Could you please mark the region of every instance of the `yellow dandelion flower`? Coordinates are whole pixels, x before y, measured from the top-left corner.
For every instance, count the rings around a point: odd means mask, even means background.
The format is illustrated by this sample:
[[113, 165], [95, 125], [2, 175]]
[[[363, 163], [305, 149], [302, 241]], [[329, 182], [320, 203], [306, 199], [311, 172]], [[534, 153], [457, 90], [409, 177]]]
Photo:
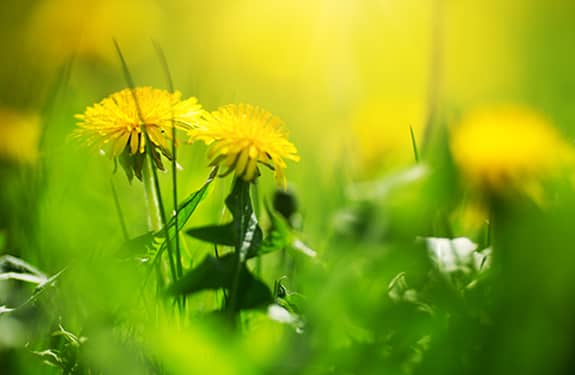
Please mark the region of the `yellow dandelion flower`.
[[561, 137], [557, 130], [541, 115], [528, 109], [516, 107], [510, 107], [472, 113], [467, 117], [451, 132], [451, 150], [455, 161], [467, 182], [479, 189], [493, 193], [521, 192], [535, 198], [540, 197], [540, 182], [551, 175], [566, 162], [573, 159], [573, 150]]
[[287, 140], [287, 133], [281, 120], [261, 108], [255, 106], [242, 104], [231, 104], [221, 107], [212, 113], [206, 114], [204, 120], [196, 127], [189, 130], [190, 141], [200, 140], [210, 147], [208, 151], [208, 157], [211, 161], [210, 165], [218, 165], [228, 168], [224, 175], [235, 171], [235, 175], [246, 181], [253, 181], [259, 174], [257, 164], [259, 163], [268, 167], [273, 170], [277, 183], [285, 188], [286, 184], [284, 170], [287, 166], [284, 159], [299, 161], [296, 147]]
[[5, 159], [31, 165], [35, 163], [39, 156], [38, 144], [40, 139], [41, 130], [40, 121], [40, 117], [34, 114], [22, 113], [10, 108], [0, 108], [0, 159]]
[[[156, 148], [167, 157], [171, 158], [170, 147], [172, 123], [178, 129], [186, 129], [195, 125], [203, 112], [195, 96], [182, 101], [180, 92], [170, 93], [166, 91], [149, 87], [140, 87], [133, 89], [124, 89], [109, 96], [93, 106], [88, 107], [84, 113], [74, 116], [80, 120], [74, 136], [84, 139], [87, 145], [101, 149], [107, 146], [110, 157], [114, 158], [123, 155], [124, 159], [131, 156], [144, 155], [147, 139], [151, 142], [151, 150], [158, 168], [162, 168]], [[133, 168], [139, 178], [138, 168]]]

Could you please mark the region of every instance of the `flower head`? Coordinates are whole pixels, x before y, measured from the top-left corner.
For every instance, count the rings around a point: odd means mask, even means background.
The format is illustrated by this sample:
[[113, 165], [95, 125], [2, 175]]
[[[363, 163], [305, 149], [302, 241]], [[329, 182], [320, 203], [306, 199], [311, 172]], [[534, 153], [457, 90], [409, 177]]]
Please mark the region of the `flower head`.
[[277, 183], [285, 187], [285, 179], [284, 170], [286, 166], [284, 159], [299, 160], [296, 147], [287, 140], [287, 134], [280, 119], [259, 107], [242, 104], [231, 104], [222, 107], [212, 113], [206, 114], [204, 120], [196, 127], [189, 130], [190, 141], [200, 140], [209, 146], [208, 157], [211, 161], [210, 165], [219, 165], [227, 168], [226, 174], [235, 171], [235, 175], [242, 178], [246, 181], [252, 181], [259, 175], [257, 163], [259, 163], [268, 167], [273, 170]]
[[573, 151], [544, 117], [528, 109], [511, 107], [473, 113], [468, 116], [452, 131], [451, 148], [455, 161], [468, 183], [490, 193], [503, 193], [507, 191], [521, 192], [533, 196], [538, 196], [540, 181], [549, 176], [568, 160], [573, 157]]
[[114, 158], [119, 157], [129, 176], [132, 170], [140, 179], [141, 163], [135, 160], [144, 156], [147, 140], [150, 140], [150, 150], [157, 166], [162, 169], [160, 158], [158, 150], [166, 157], [171, 158], [170, 147], [172, 125], [183, 130], [195, 125], [202, 113], [201, 106], [194, 97], [182, 101], [180, 92], [170, 93], [166, 91], [149, 87], [139, 87], [134, 89], [124, 89], [109, 96], [93, 106], [87, 108], [84, 113], [74, 116], [81, 121], [77, 124], [80, 128], [75, 131], [75, 136], [84, 139], [86, 144], [100, 149], [107, 146], [110, 157]]
[[25, 164], [33, 165], [37, 160], [39, 156], [39, 152], [38, 147], [41, 131], [40, 117], [35, 114], [23, 113], [11, 108], [4, 107], [0, 109], [0, 159], [4, 159]]

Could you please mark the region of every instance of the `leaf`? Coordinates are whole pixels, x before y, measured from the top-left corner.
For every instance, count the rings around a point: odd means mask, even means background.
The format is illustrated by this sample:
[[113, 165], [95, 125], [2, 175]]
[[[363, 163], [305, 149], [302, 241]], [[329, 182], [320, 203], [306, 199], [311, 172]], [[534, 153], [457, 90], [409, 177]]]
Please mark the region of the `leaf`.
[[266, 237], [258, 249], [254, 249], [248, 253], [248, 258], [251, 258], [283, 249], [289, 246], [291, 231], [289, 225], [285, 219], [277, 214], [274, 210], [272, 210], [266, 200], [265, 205], [266, 211], [271, 222], [271, 227]]
[[0, 257], [0, 271], [5, 272], [9, 272], [28, 273], [33, 274], [38, 276], [42, 276], [46, 277], [46, 275], [33, 266], [21, 259], [10, 255], [5, 255]]
[[46, 281], [46, 277], [28, 273], [9, 272], [0, 273], [0, 281], [7, 280], [17, 280], [31, 283], [36, 284], [41, 284]]
[[[206, 256], [202, 262], [196, 267], [186, 273], [183, 277], [168, 288], [168, 293], [174, 295], [187, 295], [196, 293], [203, 290], [232, 289], [234, 272], [237, 262], [237, 258], [235, 253], [230, 253], [220, 258], [216, 258], [210, 255]], [[236, 306], [237, 310], [256, 308], [267, 304], [272, 301], [272, 294], [268, 287], [260, 280], [255, 277], [248, 269], [245, 264], [242, 264], [240, 269], [239, 282], [241, 287], [238, 291], [238, 302]]]
[[34, 284], [40, 285], [44, 283], [48, 280], [47, 276], [33, 266], [23, 260], [13, 256], [6, 255], [1, 257], [0, 258], [0, 281], [5, 280], [17, 280]]
[[[49, 278], [37, 270], [39, 274], [23, 273], [13, 272], [13, 271], [1, 273], [0, 276], [0, 280], [6, 280], [11, 279], [25, 281], [37, 284], [34, 290], [26, 301], [19, 305], [13, 308], [2, 305], [0, 307], [0, 314], [7, 313], [21, 308], [37, 300], [42, 293], [49, 287], [54, 285], [56, 280], [64, 271], [64, 269]], [[0, 257], [0, 269], [6, 269], [7, 258], [9, 264], [14, 265], [10, 262], [16, 262], [17, 265], [25, 264], [29, 267], [33, 267], [19, 259], [11, 256]]]
[[411, 142], [414, 155], [415, 162], [418, 163], [420, 159], [419, 154], [416, 138], [414, 132], [413, 128], [411, 125], [409, 126]]
[[312, 249], [305, 244], [305, 243], [298, 239], [296, 239], [291, 243], [290, 248], [303, 254], [309, 257], [315, 257], [318, 253]]
[[[155, 257], [154, 262], [160, 257], [167, 248], [168, 241], [173, 241], [176, 235], [185, 225], [203, 198], [204, 198], [208, 188], [211, 183], [217, 175], [217, 167], [212, 169], [212, 170], [208, 178], [202, 187], [198, 190], [190, 195], [180, 203], [177, 215], [173, 216], [166, 225], [166, 227], [161, 229], [154, 234], [158, 238], [166, 238], [166, 231], [168, 239], [161, 244], [160, 248]], [[176, 226], [176, 220], [177, 222], [177, 229]]]
[[4, 313], [6, 313], [10, 312], [14, 310], [13, 308], [9, 308], [4, 305], [0, 305], [0, 315]]
[[234, 185], [231, 193], [226, 199], [226, 204], [233, 217], [232, 225], [236, 252], [239, 254], [240, 262], [242, 262], [246, 259], [248, 252], [253, 251], [259, 247], [262, 241], [263, 235], [252, 206], [249, 191], [250, 184], [239, 178], [235, 178]]
[[235, 245], [233, 229], [232, 223], [230, 223], [225, 225], [209, 226], [194, 228], [191, 229], [186, 232], [189, 235], [200, 240], [224, 246], [233, 246]]
[[285, 324], [292, 324], [297, 321], [297, 317], [292, 314], [292, 313], [282, 306], [277, 304], [272, 304], [268, 306], [267, 314], [269, 318], [275, 321]]
[[60, 357], [56, 350], [54, 350], [48, 349], [50, 350], [38, 351], [32, 351], [32, 353], [41, 357], [44, 361], [44, 363], [55, 367], [62, 367], [62, 366], [64, 362]]
[[124, 242], [118, 250], [117, 255], [122, 258], [127, 258], [135, 256], [141, 256], [145, 255], [147, 250], [153, 247], [154, 240], [155, 236], [155, 232], [150, 231], [143, 234], [128, 240], [129, 241]]
[[237, 254], [239, 254], [241, 262], [245, 261], [249, 255], [257, 254], [263, 238], [263, 234], [258, 222], [252, 206], [249, 194], [249, 183], [240, 179], [236, 179], [231, 192], [226, 199], [226, 205], [232, 216], [232, 222], [221, 226], [210, 226], [190, 229], [187, 233], [192, 236], [201, 240], [217, 244], [228, 246], [234, 246]]
[[478, 268], [475, 261], [478, 245], [466, 237], [450, 238], [424, 237], [431, 258], [440, 271], [448, 273], [458, 271], [468, 272], [475, 267]]
[[[174, 238], [176, 231], [180, 231], [185, 225], [205, 195], [208, 187], [214, 179], [217, 174], [217, 170], [214, 168], [203, 186], [198, 190], [191, 194], [180, 203], [178, 210], [177, 216], [172, 216], [167, 224], [168, 236], [171, 240]], [[157, 237], [165, 238], [166, 230], [163, 228], [156, 232]], [[177, 219], [177, 228], [175, 228], [176, 221]]]
[[293, 229], [291, 228], [286, 219], [270, 208], [266, 201], [265, 207], [271, 222], [271, 228], [259, 249], [255, 252], [253, 251], [248, 254], [248, 258], [250, 258], [283, 249], [287, 249], [298, 252], [311, 257], [315, 257], [317, 253], [306, 245], [304, 242], [299, 239]]
[[228, 287], [231, 283], [233, 264], [233, 257], [227, 256], [218, 259], [208, 254], [200, 264], [193, 269], [187, 272], [184, 276], [168, 288], [168, 293], [175, 295], [183, 295], [192, 294], [202, 290], [214, 290]]

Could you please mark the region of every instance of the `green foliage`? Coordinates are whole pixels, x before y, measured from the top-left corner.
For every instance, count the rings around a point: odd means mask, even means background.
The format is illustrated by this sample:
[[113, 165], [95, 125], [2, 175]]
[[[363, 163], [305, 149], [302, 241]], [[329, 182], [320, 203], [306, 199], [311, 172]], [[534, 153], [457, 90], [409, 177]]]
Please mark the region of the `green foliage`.
[[185, 274], [183, 278], [179, 280], [168, 289], [168, 292], [173, 295], [184, 295], [196, 293], [205, 290], [212, 290], [225, 289], [230, 293], [234, 286], [237, 282], [240, 286], [237, 298], [237, 304], [235, 308], [239, 310], [250, 309], [263, 307], [272, 302], [272, 296], [269, 287], [250, 272], [244, 262], [240, 269], [238, 279], [235, 281], [235, 268], [238, 261], [235, 254], [230, 253], [220, 258], [216, 258], [210, 255], [206, 256], [201, 263]]

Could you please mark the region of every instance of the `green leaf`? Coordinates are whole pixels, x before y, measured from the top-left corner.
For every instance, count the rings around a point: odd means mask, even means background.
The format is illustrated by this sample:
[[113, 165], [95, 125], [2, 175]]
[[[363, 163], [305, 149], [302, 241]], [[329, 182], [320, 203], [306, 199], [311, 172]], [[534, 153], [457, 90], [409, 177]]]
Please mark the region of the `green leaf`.
[[187, 233], [192, 236], [201, 240], [217, 244], [228, 246], [234, 246], [236, 251], [239, 255], [242, 262], [250, 255], [257, 254], [263, 238], [263, 234], [254, 212], [249, 194], [250, 184], [240, 179], [236, 179], [231, 192], [226, 199], [226, 205], [232, 216], [232, 222], [221, 226], [210, 226], [190, 229]]
[[144, 256], [147, 252], [147, 250], [153, 247], [155, 235], [154, 231], [150, 231], [143, 234], [128, 240], [129, 241], [124, 242], [118, 250], [117, 255], [122, 258], [127, 258], [135, 256]]
[[204, 290], [214, 290], [226, 288], [231, 284], [233, 265], [233, 257], [227, 256], [218, 259], [208, 254], [201, 263], [191, 270], [187, 272], [184, 276], [168, 288], [168, 293], [175, 295], [183, 295], [192, 294]]
[[237, 177], [234, 182], [234, 186], [231, 193], [226, 199], [226, 204], [233, 217], [232, 226], [236, 251], [239, 255], [241, 263], [246, 259], [248, 252], [257, 250], [261, 243], [263, 235], [252, 206], [249, 192], [250, 184]]
[[307, 246], [304, 242], [299, 239], [293, 229], [291, 228], [286, 219], [270, 208], [266, 201], [265, 207], [271, 222], [271, 227], [269, 232], [259, 248], [249, 253], [248, 258], [273, 252], [282, 249], [286, 249], [298, 252], [311, 257], [316, 257], [316, 252]]
[[411, 125], [409, 127], [412, 146], [413, 151], [414, 155], [415, 162], [418, 163], [420, 159], [419, 154], [419, 152], [416, 139], [413, 128]]
[[0, 281], [7, 280], [17, 280], [27, 282], [34, 284], [41, 284], [46, 281], [46, 277], [28, 273], [9, 272], [0, 273]]
[[270, 230], [258, 251], [253, 251], [248, 254], [248, 258], [250, 258], [286, 248], [288, 247], [290, 242], [291, 232], [289, 225], [285, 219], [272, 210], [266, 200], [265, 204], [265, 208], [271, 222], [271, 226]]
[[23, 260], [9, 255], [0, 257], [0, 281], [5, 280], [17, 280], [31, 283], [36, 285], [33, 291], [26, 301], [19, 305], [14, 307], [8, 307], [4, 305], [0, 305], [0, 314], [7, 313], [21, 308], [33, 302], [49, 287], [53, 286], [57, 280], [64, 271], [63, 270], [50, 277], [46, 276], [45, 274]]
[[233, 227], [232, 223], [230, 223], [225, 225], [209, 226], [194, 228], [191, 229], [186, 232], [189, 235], [200, 240], [224, 246], [235, 246]]
[[[174, 241], [175, 237], [179, 231], [183, 228], [206, 194], [208, 187], [217, 175], [217, 168], [214, 168], [203, 186], [198, 190], [190, 195], [180, 203], [177, 215], [172, 217], [167, 224], [168, 239], [162, 243], [158, 252], [157, 251], [156, 260], [167, 248], [168, 241]], [[155, 233], [155, 237], [165, 239], [167, 229], [163, 228]], [[176, 226], [176, 220], [177, 222], [177, 229]]]
[[[175, 228], [176, 216], [172, 216], [167, 225], [169, 238], [174, 238], [176, 231], [180, 231], [185, 225], [205, 195], [209, 186], [214, 179], [217, 173], [214, 169], [202, 187], [198, 190], [191, 194], [180, 203], [177, 216], [177, 229]], [[156, 232], [156, 236], [163, 238], [165, 237], [165, 229], [162, 229]]]
[[46, 275], [33, 266], [21, 259], [10, 255], [5, 255], [0, 258], [0, 280], [14, 279], [38, 284], [42, 284], [48, 279]]
[[14, 310], [13, 308], [9, 308], [4, 305], [0, 305], [0, 315], [2, 315], [4, 313], [8, 313]]
[[[179, 280], [168, 288], [168, 293], [174, 295], [187, 295], [196, 293], [203, 290], [232, 289], [234, 274], [234, 270], [237, 264], [237, 258], [235, 253], [230, 253], [220, 258], [216, 258], [210, 255], [206, 256], [200, 264], [188, 272]], [[238, 291], [238, 297], [236, 308], [238, 310], [255, 308], [266, 305], [272, 301], [272, 294], [268, 287], [260, 280], [255, 277], [243, 263], [240, 268], [239, 281], [241, 287]]]

